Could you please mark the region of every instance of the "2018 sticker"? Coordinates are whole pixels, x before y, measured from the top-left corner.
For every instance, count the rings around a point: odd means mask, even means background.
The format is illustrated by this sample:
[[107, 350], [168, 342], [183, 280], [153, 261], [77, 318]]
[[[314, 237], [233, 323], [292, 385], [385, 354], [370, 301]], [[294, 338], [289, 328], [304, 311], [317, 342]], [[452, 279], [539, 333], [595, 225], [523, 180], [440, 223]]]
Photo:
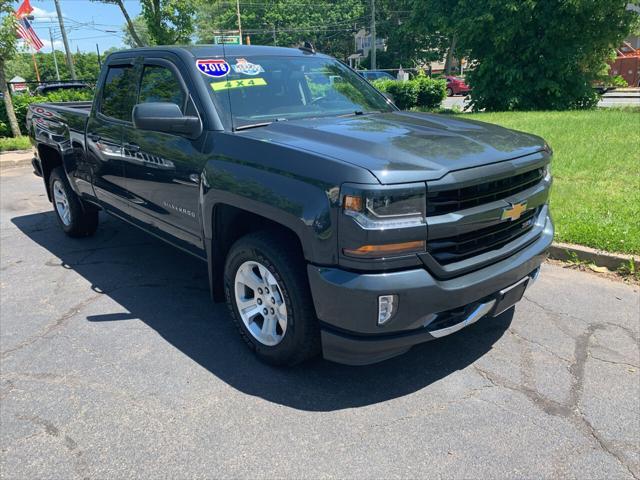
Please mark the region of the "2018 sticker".
[[258, 86], [265, 86], [268, 84], [264, 78], [252, 78], [250, 79], [244, 79], [230, 80], [219, 82], [214, 82], [210, 84], [214, 91], [218, 91], [239, 88], [244, 88]]
[[211, 77], [217, 77], [217, 78], [226, 76], [230, 71], [230, 66], [225, 60], [221, 59], [197, 59], [196, 64], [197, 68], [204, 74]]
[[253, 76], [257, 75], [264, 72], [262, 65], [252, 63], [243, 58], [238, 58], [235, 65], [232, 65], [233, 70], [237, 73]]

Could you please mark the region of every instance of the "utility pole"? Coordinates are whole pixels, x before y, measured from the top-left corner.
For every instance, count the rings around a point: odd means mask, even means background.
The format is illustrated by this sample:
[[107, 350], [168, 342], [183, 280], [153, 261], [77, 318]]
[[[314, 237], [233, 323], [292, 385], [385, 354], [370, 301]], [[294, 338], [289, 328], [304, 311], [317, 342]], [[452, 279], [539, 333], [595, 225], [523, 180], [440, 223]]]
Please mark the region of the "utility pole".
[[54, 46], [54, 44], [52, 32], [51, 28], [49, 27], [50, 38], [52, 51], [54, 62], [57, 80], [60, 81], [60, 77], [57, 59], [56, 52]]
[[371, 0], [371, 70], [376, 70], [377, 68], [376, 31], [375, 6], [375, 0]]
[[242, 43], [242, 26], [241, 22], [240, 5], [240, 0], [236, 0], [237, 14], [237, 19], [239, 34], [240, 39], [240, 43]]
[[62, 14], [59, 2], [59, 0], [54, 0], [55, 5], [60, 27], [66, 56], [66, 61], [71, 77], [71, 79], [76, 80], [76, 76], [75, 69], [73, 62], [72, 56], [70, 51], [67, 37]]

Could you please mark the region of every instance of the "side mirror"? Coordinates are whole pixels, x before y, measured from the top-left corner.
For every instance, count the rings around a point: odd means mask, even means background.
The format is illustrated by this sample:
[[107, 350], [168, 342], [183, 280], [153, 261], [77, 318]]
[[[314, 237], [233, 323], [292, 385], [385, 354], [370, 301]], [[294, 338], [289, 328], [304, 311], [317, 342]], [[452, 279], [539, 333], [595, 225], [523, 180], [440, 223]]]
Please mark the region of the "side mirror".
[[134, 127], [141, 130], [153, 131], [183, 135], [190, 138], [196, 138], [202, 131], [202, 127], [200, 119], [195, 116], [184, 116], [178, 105], [168, 102], [150, 102], [135, 105], [133, 111], [132, 115]]

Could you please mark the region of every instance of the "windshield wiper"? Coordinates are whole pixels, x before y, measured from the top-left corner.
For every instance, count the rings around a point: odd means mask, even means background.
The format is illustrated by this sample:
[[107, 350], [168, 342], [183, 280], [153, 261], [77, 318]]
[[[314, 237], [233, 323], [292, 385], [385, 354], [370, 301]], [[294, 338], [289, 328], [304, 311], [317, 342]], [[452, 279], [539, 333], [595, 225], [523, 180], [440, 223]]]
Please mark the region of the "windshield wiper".
[[248, 129], [262, 127], [270, 125], [270, 124], [274, 122], [260, 122], [262, 123], [249, 124], [238, 126], [233, 129], [236, 131]]
[[367, 115], [369, 114], [382, 113], [382, 111], [378, 110], [365, 111], [359, 110], [357, 110], [352, 112], [340, 115], [339, 114], [340, 117], [357, 116]]
[[288, 120], [285, 118], [275, 118], [273, 121], [256, 123], [254, 124], [248, 124], [235, 127], [234, 130], [235, 131], [248, 129], [262, 127], [267, 126], [275, 122], [283, 122]]

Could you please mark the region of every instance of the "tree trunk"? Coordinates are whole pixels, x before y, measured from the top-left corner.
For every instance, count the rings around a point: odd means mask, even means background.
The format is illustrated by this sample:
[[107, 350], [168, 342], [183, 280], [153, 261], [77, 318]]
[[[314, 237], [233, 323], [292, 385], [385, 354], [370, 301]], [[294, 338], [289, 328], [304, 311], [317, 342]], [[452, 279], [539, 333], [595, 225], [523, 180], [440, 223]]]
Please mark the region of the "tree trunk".
[[450, 75], [452, 66], [453, 56], [454, 55], [457, 41], [457, 36], [454, 32], [451, 42], [451, 44], [448, 50], [447, 55], [445, 62], [445, 73], [446, 75]]
[[132, 38], [138, 47], [142, 47], [146, 46], [141, 40], [138, 35], [135, 29], [133, 22], [128, 13], [124, 5], [123, 0], [118, 0], [117, 2], [120, 9], [124, 17], [128, 27], [129, 32]]
[[3, 94], [3, 98], [7, 115], [13, 136], [17, 137], [21, 135], [20, 128], [15, 113], [12, 101], [11, 93], [9, 90], [5, 76], [5, 64], [4, 59], [0, 58], [0, 90]]

